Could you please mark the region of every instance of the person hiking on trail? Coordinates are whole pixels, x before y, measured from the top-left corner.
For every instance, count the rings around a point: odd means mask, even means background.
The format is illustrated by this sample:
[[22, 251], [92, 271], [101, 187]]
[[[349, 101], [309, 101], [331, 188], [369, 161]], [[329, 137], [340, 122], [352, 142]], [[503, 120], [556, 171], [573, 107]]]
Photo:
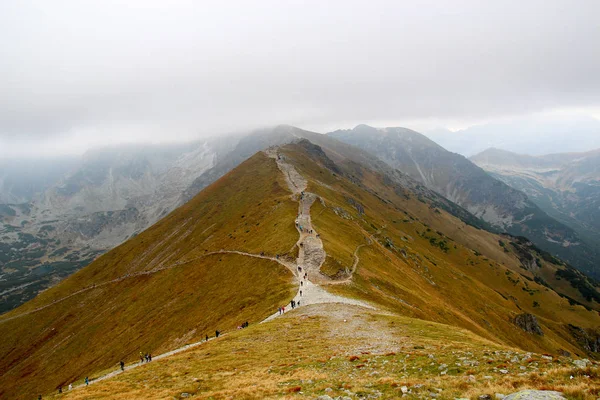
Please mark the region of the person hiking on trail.
[[62, 392], [62, 386], [59, 386], [58, 391], [59, 394], [63, 393]]
[[149, 362], [148, 354], [146, 353], [144, 356], [146, 362]]
[[68, 390], [71, 391], [73, 387], [72, 388], [72, 384], [69, 384], [68, 386]]
[[149, 361], [152, 361], [152, 357], [150, 353], [149, 352], [148, 357]]
[[300, 304], [300, 301], [297, 301], [297, 305], [299, 308]]
[[303, 281], [301, 281], [301, 286], [303, 286]]
[[218, 338], [220, 333], [217, 329], [215, 332], [216, 336], [216, 338]]
[[140, 350], [140, 354], [139, 352], [141, 363], [145, 362], [144, 361], [144, 356], [142, 352]]
[[299, 291], [301, 298], [302, 296], [302, 290]]
[[89, 379], [86, 375], [85, 380], [86, 387], [87, 386], [89, 386]]
[[124, 361], [120, 361], [120, 367], [122, 371], [124, 371], [124, 367], [125, 365]]

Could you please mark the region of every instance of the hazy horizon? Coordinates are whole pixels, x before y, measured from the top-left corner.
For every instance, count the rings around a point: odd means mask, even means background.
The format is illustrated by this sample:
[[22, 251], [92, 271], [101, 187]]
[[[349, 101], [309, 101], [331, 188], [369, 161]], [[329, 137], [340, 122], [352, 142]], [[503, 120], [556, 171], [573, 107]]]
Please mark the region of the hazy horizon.
[[479, 125], [496, 124], [523, 118], [600, 118], [600, 53], [595, 51], [600, 32], [596, 17], [600, 12], [599, 1], [507, 1], [495, 3], [466, 0], [456, 2], [432, 1], [416, 4], [407, 1], [283, 2], [191, 2], [131, 1], [124, 8], [121, 2], [64, 2], [25, 1], [0, 3], [0, 157], [34, 157], [84, 153], [87, 149], [119, 143], [185, 142], [196, 138], [247, 131], [264, 126], [287, 124], [322, 133], [363, 123], [375, 126], [403, 126], [426, 134], [440, 127], [455, 131]]

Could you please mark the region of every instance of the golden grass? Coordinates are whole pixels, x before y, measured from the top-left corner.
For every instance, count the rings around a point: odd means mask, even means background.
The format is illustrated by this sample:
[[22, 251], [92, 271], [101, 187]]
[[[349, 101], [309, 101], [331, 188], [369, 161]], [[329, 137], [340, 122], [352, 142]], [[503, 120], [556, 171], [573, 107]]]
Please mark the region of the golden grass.
[[[368, 300], [401, 314], [461, 326], [492, 340], [530, 350], [555, 353], [562, 348], [575, 354], [584, 355], [566, 331], [565, 324], [571, 323], [578, 326], [593, 328], [600, 325], [600, 319], [596, 312], [590, 312], [579, 306], [573, 306], [554, 292], [520, 275], [520, 264], [513, 253], [506, 253], [498, 243], [500, 236], [470, 227], [443, 211], [436, 211], [416, 199], [398, 195], [376, 174], [353, 165], [353, 175], [360, 176], [361, 188], [312, 161], [301, 146], [288, 146], [287, 157], [309, 181], [308, 189], [324, 199], [325, 207], [318, 200], [311, 211], [315, 228], [320, 233], [328, 256], [323, 272], [332, 276], [351, 263], [353, 253], [358, 245], [365, 243], [367, 235], [374, 235], [375, 243], [361, 248], [359, 252], [360, 262], [351, 284], [330, 286], [330, 290], [339, 294]], [[523, 332], [510, 322], [513, 317], [521, 312], [529, 312], [538, 316], [546, 334], [543, 338]], [[347, 199], [360, 203], [366, 212], [361, 216]], [[534, 307], [532, 301], [536, 301], [542, 306]], [[438, 245], [443, 241], [444, 248]]]
[[[215, 329], [230, 330], [247, 320], [254, 323], [274, 312], [280, 304], [285, 304], [294, 294], [290, 271], [275, 262], [231, 254], [204, 256], [207, 252], [223, 249], [241, 250], [254, 253], [283, 254], [293, 249], [298, 236], [293, 224], [297, 205], [291, 200], [281, 175], [274, 161], [259, 153], [150, 228], [141, 234], [101, 257], [95, 262], [21, 307], [0, 317], [0, 398], [30, 397], [53, 390], [57, 387], [116, 365], [122, 359], [127, 362], [136, 361], [140, 351], [157, 354], [203, 338], [205, 334], [214, 335]], [[1, 321], [42, 306], [93, 284], [97, 286], [37, 312], [7, 321]], [[155, 273], [138, 276], [134, 274], [158, 268], [168, 268]], [[109, 284], [101, 284], [127, 274], [131, 277]]]
[[[527, 388], [558, 388], [567, 393], [576, 393], [579, 398], [592, 399], [600, 384], [582, 374], [569, 379], [573, 369], [568, 359], [559, 359], [547, 364], [539, 355], [533, 354], [534, 363], [522, 362], [526, 355], [522, 352], [496, 345], [466, 330], [416, 319], [379, 314], [351, 306], [329, 304], [300, 308], [274, 321], [234, 333], [168, 359], [154, 362], [116, 377], [64, 395], [65, 399], [89, 399], [180, 398], [183, 392], [199, 399], [313, 398], [323, 394], [331, 396], [367, 396], [376, 394], [383, 399], [401, 397], [401, 386], [409, 386], [411, 399], [435, 393], [441, 398], [470, 397], [482, 394], [508, 393]], [[496, 368], [508, 358], [518, 357], [518, 362], [510, 363], [508, 376], [503, 374]], [[596, 365], [585, 373], [598, 373]], [[468, 362], [479, 362], [474, 368]], [[467, 380], [472, 374], [474, 381]]]

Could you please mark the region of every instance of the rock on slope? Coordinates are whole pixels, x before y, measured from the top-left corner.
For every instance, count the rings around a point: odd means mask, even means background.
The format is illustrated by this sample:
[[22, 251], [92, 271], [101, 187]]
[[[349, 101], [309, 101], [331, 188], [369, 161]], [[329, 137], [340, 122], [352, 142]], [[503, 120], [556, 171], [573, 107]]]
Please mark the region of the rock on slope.
[[353, 129], [333, 132], [328, 135], [345, 142], [359, 147], [375, 155], [393, 167], [398, 169], [497, 228], [518, 236], [526, 236], [541, 248], [561, 257], [583, 271], [595, 277], [600, 277], [598, 266], [600, 259], [598, 251], [584, 242], [574, 230], [547, 215], [521, 191], [514, 189], [491, 176], [461, 155], [449, 152], [424, 136], [414, 131], [403, 128], [392, 128], [378, 129], [364, 125], [360, 125]]

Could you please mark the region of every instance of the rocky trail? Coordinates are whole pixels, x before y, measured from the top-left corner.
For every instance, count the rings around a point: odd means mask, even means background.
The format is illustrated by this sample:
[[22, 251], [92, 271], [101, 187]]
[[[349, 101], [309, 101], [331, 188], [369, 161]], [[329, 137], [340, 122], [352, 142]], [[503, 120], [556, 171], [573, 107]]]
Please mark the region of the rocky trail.
[[[268, 149], [265, 154], [276, 160], [278, 167], [283, 174], [290, 190], [292, 199], [299, 202], [298, 215], [295, 222], [296, 227], [299, 233], [299, 239], [296, 244], [300, 250], [295, 264], [275, 256], [256, 254], [235, 250], [222, 250], [209, 252], [198, 257], [151, 270], [130, 274], [108, 281], [87, 287], [39, 308], [0, 321], [1, 323], [42, 310], [48, 307], [89, 290], [138, 276], [147, 275], [182, 266], [193, 261], [216, 254], [234, 254], [270, 260], [286, 267], [293, 273], [298, 285], [298, 291], [293, 300], [297, 308], [311, 305], [328, 303], [353, 305], [373, 310], [373, 306], [361, 301], [332, 294], [323, 289], [317, 282], [330, 283], [336, 283], [319, 271], [326, 257], [322, 242], [312, 224], [310, 214], [311, 205], [319, 198], [314, 194], [306, 192], [307, 182], [296, 170], [293, 166], [285, 162], [284, 157], [279, 155], [276, 149]], [[153, 360], [158, 360], [198, 346], [206, 342], [205, 339], [152, 357]], [[90, 380], [89, 384], [102, 381], [118, 375], [124, 371], [119, 369]], [[355, 260], [351, 273], [355, 270], [359, 260], [358, 251], [363, 245], [359, 245], [354, 254]], [[259, 323], [268, 322], [283, 314], [277, 311]], [[133, 369], [143, 365], [140, 361], [125, 366], [125, 371]], [[292, 310], [290, 301], [285, 307], [285, 314]], [[74, 388], [84, 387], [84, 383]]]
[[[298, 214], [295, 223], [299, 236], [297, 243], [298, 256], [295, 262], [271, 255], [249, 253], [237, 250], [221, 250], [206, 253], [198, 257], [155, 269], [125, 276], [75, 292], [55, 303], [89, 290], [121, 280], [183, 266], [192, 261], [217, 254], [234, 254], [277, 262], [291, 271], [298, 286], [298, 290], [293, 300], [297, 305], [294, 310], [287, 303], [284, 313], [276, 312], [259, 323], [268, 322], [285, 314], [289, 318], [325, 317], [330, 331], [326, 336], [336, 338], [335, 351], [347, 355], [360, 354], [354, 358], [363, 360], [370, 359], [368, 363], [357, 364], [370, 378], [391, 368], [396, 368], [389, 358], [409, 347], [411, 358], [410, 364], [406, 355], [398, 372], [406, 379], [412, 374], [418, 374], [420, 380], [399, 388], [402, 395], [425, 397], [443, 397], [444, 390], [452, 390], [451, 386], [444, 386], [442, 379], [453, 365], [471, 369], [473, 373], [465, 378], [467, 383], [471, 384], [480, 380], [485, 383], [504, 379], [510, 374], [520, 379], [530, 373], [535, 373], [544, 366], [551, 363], [551, 358], [530, 353], [522, 354], [510, 351], [493, 351], [483, 350], [481, 354], [470, 352], [444, 350], [443, 346], [436, 351], [429, 345], [427, 350], [422, 346], [416, 346], [408, 336], [398, 335], [395, 330], [391, 330], [388, 320], [373, 319], [373, 309], [378, 314], [387, 314], [362, 301], [343, 297], [327, 292], [322, 286], [349, 282], [360, 261], [359, 254], [361, 248], [379, 243], [375, 237], [380, 231], [370, 235], [364, 231], [366, 242], [357, 246], [354, 252], [354, 263], [348, 270], [348, 278], [341, 280], [332, 280], [319, 271], [326, 257], [322, 241], [312, 225], [310, 210], [315, 201], [323, 201], [314, 194], [306, 191], [308, 182], [274, 149], [268, 149], [267, 155], [276, 160], [278, 167], [284, 175], [294, 201], [299, 201]], [[495, 394], [497, 399], [564, 399], [558, 392], [544, 391], [523, 391], [506, 397], [499, 393]], [[159, 360], [202, 345], [206, 339], [152, 357]], [[329, 388], [325, 391], [339, 392], [337, 397], [322, 395], [316, 398], [323, 400], [347, 399], [350, 391], [341, 392], [335, 388]], [[124, 371], [117, 369], [89, 381], [91, 384], [115, 377]], [[142, 366], [142, 361], [124, 366], [126, 371]], [[495, 366], [507, 359], [511, 361], [502, 370]], [[361, 374], [354, 368], [350, 371], [342, 370], [342, 374]], [[41, 310], [50, 305], [10, 318], [12, 319]], [[381, 393], [374, 391], [373, 398], [380, 397]], [[86, 386], [80, 383], [74, 389]], [[309, 308], [303, 308], [309, 305], [317, 305]], [[427, 375], [427, 379], [423, 379], [423, 374]]]

